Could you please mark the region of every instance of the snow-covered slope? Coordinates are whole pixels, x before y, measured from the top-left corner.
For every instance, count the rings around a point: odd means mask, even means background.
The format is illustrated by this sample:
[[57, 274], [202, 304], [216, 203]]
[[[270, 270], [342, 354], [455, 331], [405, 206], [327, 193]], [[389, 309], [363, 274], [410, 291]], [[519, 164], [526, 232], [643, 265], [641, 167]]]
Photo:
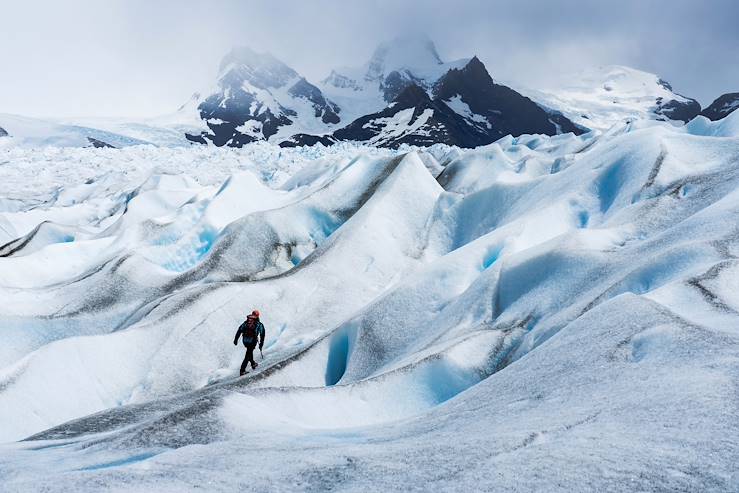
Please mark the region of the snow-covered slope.
[[563, 78], [564, 82], [546, 90], [538, 90], [525, 89], [524, 93], [544, 106], [560, 112], [577, 124], [592, 129], [605, 130], [617, 123], [639, 119], [673, 120], [684, 124], [700, 113], [701, 109], [697, 101], [675, 93], [670, 85], [656, 75], [624, 66], [610, 65], [587, 70]]
[[0, 134], [0, 148], [7, 147], [92, 147], [120, 147], [145, 144], [150, 142], [120, 133], [104, 130], [100, 128], [75, 124], [68, 124], [40, 119], [0, 113], [0, 126], [3, 130]]
[[83, 118], [63, 119], [62, 123], [93, 128], [125, 136], [135, 140], [162, 147], [183, 147], [192, 145], [191, 141], [187, 139], [186, 135], [192, 135], [208, 130], [206, 123], [201, 119], [197, 106], [201, 97], [195, 93], [189, 100], [173, 113], [153, 117], [133, 119], [129, 118]]
[[172, 114], [149, 118], [130, 119], [122, 118], [68, 118], [48, 119], [32, 118], [16, 115], [0, 114], [0, 146], [7, 147], [41, 148], [46, 147], [125, 147], [139, 145], [153, 145], [165, 147], [188, 147], [193, 144], [186, 138], [186, 134], [200, 132], [207, 128], [195, 110], [194, 101], [190, 101]]
[[[157, 161], [155, 148], [60, 150], [62, 160], [40, 151], [6, 150], [0, 170], [9, 183], [26, 183], [27, 193], [1, 198], [0, 226], [17, 234], [0, 252], [0, 331], [0, 437], [7, 442], [35, 434], [30, 441], [0, 445], [2, 487], [10, 491], [166, 490], [351, 491], [383, 490], [560, 491], [733, 491], [739, 486], [739, 396], [739, 303], [736, 220], [739, 214], [739, 111], [716, 123], [700, 117], [685, 128], [648, 120], [618, 125], [601, 134], [507, 137], [474, 151], [435, 147], [424, 153], [349, 148], [326, 150], [304, 166], [287, 165], [270, 187], [256, 178], [285, 157], [317, 151], [309, 149], [280, 150], [263, 143], [255, 147], [275, 159], [230, 160], [244, 150], [192, 148], [161, 151], [160, 165], [174, 167], [172, 155], [209, 156], [195, 180], [179, 174], [115, 173], [107, 167], [146, 150], [146, 162]], [[252, 308], [260, 308], [268, 334], [260, 367], [243, 378], [235, 377], [244, 350], [231, 345], [236, 326]], [[49, 198], [50, 176], [30, 174], [46, 159], [74, 168], [75, 180], [66, 180]], [[237, 162], [245, 170], [222, 180]]]

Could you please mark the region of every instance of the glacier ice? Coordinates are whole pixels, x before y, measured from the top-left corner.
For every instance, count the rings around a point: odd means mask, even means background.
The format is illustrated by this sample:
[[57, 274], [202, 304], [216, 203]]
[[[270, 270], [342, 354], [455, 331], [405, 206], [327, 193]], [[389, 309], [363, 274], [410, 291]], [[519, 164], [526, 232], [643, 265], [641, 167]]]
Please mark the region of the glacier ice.
[[[377, 149], [359, 146], [281, 149], [262, 143], [238, 149], [129, 147], [124, 149], [6, 149], [0, 208], [0, 328], [0, 490], [234, 490], [247, 487], [260, 491], [415, 489], [507, 491], [668, 490], [732, 491], [739, 487], [735, 464], [739, 458], [739, 285], [739, 137], [737, 112], [716, 123], [699, 116], [683, 128], [656, 121], [637, 121], [582, 135], [507, 137], [482, 148]], [[230, 343], [239, 321], [257, 306], [268, 330], [263, 360], [257, 370], [240, 379], [236, 372], [243, 354]]]

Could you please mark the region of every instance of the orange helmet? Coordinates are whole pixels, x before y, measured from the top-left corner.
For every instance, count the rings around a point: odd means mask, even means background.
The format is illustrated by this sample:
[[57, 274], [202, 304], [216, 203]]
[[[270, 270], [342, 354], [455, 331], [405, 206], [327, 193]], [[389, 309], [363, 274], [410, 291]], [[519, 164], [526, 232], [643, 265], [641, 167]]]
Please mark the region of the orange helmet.
[[252, 311], [252, 315], [257, 316], [255, 317], [259, 317], [260, 315], [260, 314], [259, 310], [255, 309]]

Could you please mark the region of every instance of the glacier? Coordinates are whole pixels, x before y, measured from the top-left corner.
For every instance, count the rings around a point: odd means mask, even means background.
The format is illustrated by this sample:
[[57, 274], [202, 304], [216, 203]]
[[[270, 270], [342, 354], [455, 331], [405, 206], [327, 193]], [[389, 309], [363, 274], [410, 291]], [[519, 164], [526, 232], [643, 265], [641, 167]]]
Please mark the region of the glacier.
[[[0, 145], [0, 424], [0, 491], [195, 491], [437, 490], [446, 491], [732, 491], [739, 489], [739, 259], [739, 112], [714, 122], [700, 115], [686, 125], [641, 119], [582, 134], [508, 136], [486, 146], [466, 150], [443, 145], [383, 149], [350, 143], [282, 149], [264, 141], [237, 148], [128, 146], [121, 149]], [[259, 308], [268, 334], [259, 368], [238, 378], [243, 349], [231, 344], [236, 327], [253, 308]]]

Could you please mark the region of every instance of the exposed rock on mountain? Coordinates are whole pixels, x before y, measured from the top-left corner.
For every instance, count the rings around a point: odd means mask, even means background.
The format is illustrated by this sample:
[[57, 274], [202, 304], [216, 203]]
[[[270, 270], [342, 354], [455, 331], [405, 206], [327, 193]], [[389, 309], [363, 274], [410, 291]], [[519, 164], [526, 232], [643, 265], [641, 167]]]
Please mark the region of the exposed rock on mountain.
[[490, 135], [491, 142], [509, 134], [515, 136], [525, 133], [536, 133], [550, 135], [566, 132], [581, 133], [581, 130], [566, 118], [559, 115], [554, 123], [551, 116], [537, 104], [507, 86], [495, 83], [483, 64], [477, 57], [473, 57], [467, 65], [460, 69], [452, 69], [435, 84], [433, 92], [436, 97], [447, 102], [473, 125]]
[[431, 99], [425, 91], [415, 83], [404, 89], [393, 102], [382, 111], [359, 118], [346, 127], [334, 132], [334, 137], [340, 140], [361, 141], [380, 146], [395, 148], [402, 144], [426, 146], [436, 143], [456, 144], [465, 147], [473, 147], [487, 143], [487, 135], [476, 127], [470, 125], [467, 121], [439, 99]]
[[93, 147], [98, 148], [116, 148], [116, 147], [104, 141], [91, 137], [87, 137], [87, 139]]
[[436, 82], [431, 89], [433, 100], [420, 85], [411, 82], [392, 103], [381, 111], [359, 118], [346, 127], [333, 133], [338, 140], [366, 141], [379, 146], [396, 147], [402, 143], [423, 146], [441, 143], [463, 147], [474, 147], [491, 143], [508, 134], [516, 136], [526, 133], [534, 133], [552, 135], [564, 132], [582, 133], [580, 129], [562, 115], [552, 116], [535, 103], [508, 87], [494, 83], [481, 61], [474, 56], [464, 67], [451, 69]]
[[340, 108], [336, 105], [326, 100], [320, 90], [315, 86], [309, 83], [305, 78], [302, 78], [297, 82], [288, 90], [288, 94], [294, 97], [301, 97], [311, 102], [315, 111], [314, 116], [321, 119], [324, 123], [337, 123], [341, 120], [338, 115]]
[[722, 119], [739, 107], [739, 92], [735, 93], [728, 93], [723, 95], [718, 98], [701, 112], [702, 115], [714, 121]]
[[[669, 120], [680, 121], [687, 123], [701, 112], [701, 106], [696, 100], [676, 94], [677, 98], [670, 99], [670, 98], [661, 96], [656, 98], [656, 105], [653, 110], [655, 115], [662, 116]], [[673, 92], [672, 86], [661, 78], [657, 83], [669, 91]]]
[[319, 143], [325, 146], [329, 146], [335, 143], [336, 139], [330, 136], [320, 136], [308, 134], [296, 134], [285, 140], [280, 143], [280, 147], [287, 147], [310, 146], [315, 145]]

